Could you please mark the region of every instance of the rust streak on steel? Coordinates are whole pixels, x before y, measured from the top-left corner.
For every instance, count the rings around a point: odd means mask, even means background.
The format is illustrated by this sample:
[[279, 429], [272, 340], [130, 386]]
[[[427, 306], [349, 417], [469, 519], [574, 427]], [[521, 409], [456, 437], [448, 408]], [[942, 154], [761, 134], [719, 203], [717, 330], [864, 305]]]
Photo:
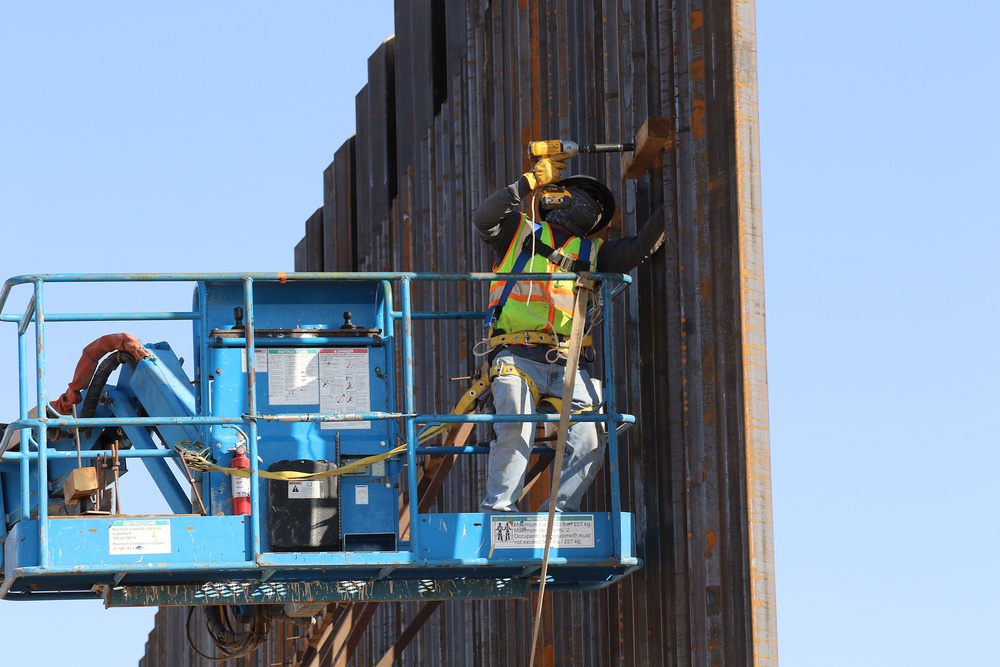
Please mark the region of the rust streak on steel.
[[762, 215], [760, 192], [759, 124], [758, 117], [755, 8], [752, 0], [737, 0], [734, 4], [734, 30], [736, 147], [739, 224], [740, 290], [742, 342], [742, 364], [744, 376], [744, 425], [746, 437], [747, 512], [749, 520], [749, 555], [751, 612], [753, 616], [753, 664], [757, 667], [774, 667], [778, 664], [775, 580], [773, 542], [765, 326]]

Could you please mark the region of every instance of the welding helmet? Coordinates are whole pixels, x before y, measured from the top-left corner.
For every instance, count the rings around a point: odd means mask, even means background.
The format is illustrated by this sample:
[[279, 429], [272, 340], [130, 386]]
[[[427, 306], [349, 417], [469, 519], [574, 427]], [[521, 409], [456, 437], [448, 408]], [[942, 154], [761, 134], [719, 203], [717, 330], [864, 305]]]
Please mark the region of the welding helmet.
[[541, 218], [547, 222], [560, 225], [576, 236], [586, 237], [598, 232], [607, 226], [614, 215], [616, 206], [614, 196], [608, 187], [593, 177], [582, 175], [567, 177], [554, 184], [568, 191], [570, 197], [564, 197], [556, 204], [551, 207], [546, 206], [544, 198], [540, 208]]

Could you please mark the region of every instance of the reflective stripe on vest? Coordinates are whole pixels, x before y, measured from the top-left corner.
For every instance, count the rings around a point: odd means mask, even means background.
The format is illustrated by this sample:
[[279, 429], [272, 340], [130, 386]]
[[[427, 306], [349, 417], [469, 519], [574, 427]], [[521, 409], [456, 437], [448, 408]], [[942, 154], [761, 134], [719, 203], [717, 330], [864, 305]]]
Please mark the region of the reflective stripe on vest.
[[[554, 281], [523, 281], [514, 283], [504, 303], [495, 327], [507, 332], [540, 331], [569, 335], [571, 329], [574, 301], [573, 280], [568, 280]], [[540, 230], [539, 240], [573, 259], [579, 259], [583, 240], [572, 235], [563, 246], [557, 247], [554, 242], [552, 228], [545, 221], [533, 223], [523, 214], [518, 230], [502, 260], [493, 270], [497, 273], [558, 273], [563, 271], [543, 256], [535, 254], [531, 256], [520, 270], [514, 271], [525, 238]], [[490, 288], [490, 310], [494, 309], [500, 301], [508, 281], [492, 281]], [[602, 240], [584, 241], [592, 245], [589, 260], [596, 268], [597, 256]]]

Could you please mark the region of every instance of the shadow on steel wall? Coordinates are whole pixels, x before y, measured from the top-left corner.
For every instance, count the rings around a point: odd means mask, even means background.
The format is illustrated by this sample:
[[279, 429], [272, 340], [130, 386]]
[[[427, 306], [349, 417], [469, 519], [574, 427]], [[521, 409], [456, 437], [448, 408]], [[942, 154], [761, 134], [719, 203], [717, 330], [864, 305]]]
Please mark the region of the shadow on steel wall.
[[[295, 271], [487, 271], [493, 259], [471, 226], [470, 213], [482, 199], [529, 168], [526, 149], [529, 140], [559, 138], [585, 143], [631, 141], [648, 116], [667, 116], [676, 134], [676, 144], [641, 178], [623, 181], [619, 154], [582, 156], [570, 162], [570, 172], [599, 176], [614, 189], [620, 205], [607, 236], [631, 235], [659, 206], [666, 210], [669, 244], [639, 269], [618, 310], [623, 326], [617, 357], [626, 360], [617, 392], [639, 423], [621, 442], [623, 509], [635, 513], [642, 570], [604, 591], [548, 594], [540, 665], [777, 665], [771, 522], [757, 121], [754, 3], [745, 2], [555, 0], [547, 2], [396, 0], [396, 33], [368, 58], [368, 83], [356, 96], [357, 132], [340, 147], [324, 176], [324, 205], [307, 220], [305, 236], [295, 249]], [[397, 665], [525, 665], [530, 651], [532, 602], [453, 601], [440, 604], [363, 603], [328, 608], [321, 624], [309, 630], [283, 625], [271, 641], [298, 644], [295, 663], [377, 665], [397, 640], [410, 640]], [[448, 379], [473, 373], [480, 324], [424, 323], [415, 350], [418, 412], [448, 411], [466, 385]], [[484, 490], [485, 462], [461, 456], [443, 489], [437, 510], [473, 511]], [[421, 309], [482, 309], [486, 284], [463, 288], [434, 284], [413, 296]], [[585, 499], [584, 509], [601, 510], [608, 500], [604, 471]]]

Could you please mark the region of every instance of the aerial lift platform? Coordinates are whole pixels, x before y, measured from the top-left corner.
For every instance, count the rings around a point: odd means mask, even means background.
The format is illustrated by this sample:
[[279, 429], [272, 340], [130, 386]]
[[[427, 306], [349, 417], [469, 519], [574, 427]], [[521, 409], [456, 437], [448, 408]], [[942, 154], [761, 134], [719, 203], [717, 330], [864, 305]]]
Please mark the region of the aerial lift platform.
[[[335, 273], [249, 274], [141, 274], [27, 275], [7, 280], [0, 292], [0, 320], [16, 327], [19, 374], [19, 418], [8, 425], [0, 441], [0, 597], [10, 600], [102, 598], [107, 606], [184, 605], [280, 605], [288, 616], [315, 614], [328, 602], [527, 597], [542, 568], [546, 513], [432, 512], [427, 483], [419, 478], [424, 462], [443, 457], [484, 455], [489, 447], [447, 442], [448, 446], [420, 444], [419, 430], [429, 425], [449, 424], [454, 431], [496, 421], [524, 421], [520, 415], [416, 413], [414, 325], [424, 320], [477, 320], [483, 313], [414, 310], [414, 285], [427, 282], [475, 282], [499, 278], [496, 274]], [[627, 275], [593, 274], [603, 297], [603, 366], [607, 381], [602, 411], [573, 418], [599, 422], [607, 437], [610, 511], [557, 514], [545, 582], [548, 590], [604, 588], [637, 568], [632, 514], [622, 511], [618, 478], [618, 437], [635, 419], [618, 411], [614, 398], [612, 299], [630, 283]], [[46, 360], [46, 330], [57, 322], [103, 322], [113, 331], [121, 322], [191, 320], [193, 327], [193, 376], [165, 341], [119, 346], [99, 359], [81, 360], [84, 382], [55, 401]], [[156, 283], [181, 281], [195, 284], [191, 312], [49, 312], [45, 296], [68, 283]], [[112, 489], [125, 471], [142, 461], [172, 514], [120, 514]], [[6, 313], [8, 297], [18, 290], [31, 292], [25, 312]], [[525, 275], [532, 280], [569, 279], [575, 274]], [[560, 416], [537, 414], [527, 421], [556, 422]]]

